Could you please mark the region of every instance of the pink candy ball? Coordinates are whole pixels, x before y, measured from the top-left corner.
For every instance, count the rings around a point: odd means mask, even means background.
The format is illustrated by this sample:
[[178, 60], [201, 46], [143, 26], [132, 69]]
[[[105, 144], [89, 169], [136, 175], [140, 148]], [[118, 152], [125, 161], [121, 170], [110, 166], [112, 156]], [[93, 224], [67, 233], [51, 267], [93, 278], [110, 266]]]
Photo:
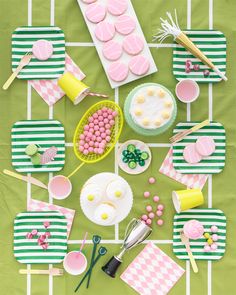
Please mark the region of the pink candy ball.
[[98, 118], [98, 114], [96, 113], [94, 113], [93, 116], [94, 119], [97, 119]]
[[98, 152], [98, 148], [94, 148], [94, 153], [97, 154]]
[[98, 119], [100, 122], [103, 122], [103, 118], [104, 120], [103, 116], [99, 116]]
[[108, 111], [107, 111], [109, 115], [112, 115], [113, 110], [112, 109], [108, 109]]
[[92, 128], [94, 127], [94, 123], [89, 123], [89, 127]]
[[152, 212], [152, 207], [153, 206], [149, 205], [147, 206], [146, 207], [146, 211], [148, 212]]
[[215, 249], [216, 251], [218, 247], [216, 243], [213, 243], [211, 246], [211, 250], [215, 251]]
[[89, 153], [93, 153], [94, 152], [94, 148], [93, 147], [89, 147], [88, 149]]
[[154, 184], [156, 181], [157, 180], [153, 177], [150, 177], [148, 181], [150, 184]]
[[211, 251], [211, 248], [207, 243], [204, 247], [204, 251], [207, 252]]
[[100, 136], [100, 131], [96, 131], [95, 134], [95, 136]]
[[108, 135], [112, 134], [111, 133], [111, 130], [108, 129], [104, 132]]
[[163, 211], [159, 210], [157, 212], [156, 210], [156, 215], [159, 217], [163, 215]]
[[110, 136], [106, 136], [106, 138], [105, 138], [107, 142], [110, 142], [111, 141], [111, 137]]
[[118, 115], [117, 111], [113, 111], [112, 113], [113, 117], [116, 117]]
[[211, 227], [211, 232], [215, 233], [218, 232], [218, 227], [214, 225]]
[[110, 130], [111, 126], [110, 124], [105, 124], [105, 128]]
[[110, 124], [112, 127], [115, 123], [115, 121], [114, 120], [110, 120]]
[[145, 199], [146, 198], [150, 197], [150, 192], [146, 191], [145, 191], [143, 195], [144, 195]]
[[102, 139], [99, 135], [96, 140], [98, 140], [96, 141], [100, 143], [102, 140]]
[[89, 125], [85, 125], [84, 128], [85, 131], [88, 131], [89, 129]]
[[85, 141], [84, 140], [80, 140], [79, 143], [82, 147], [85, 143]]
[[102, 115], [103, 111], [102, 113], [102, 110], [98, 110], [97, 113], [98, 115]]
[[94, 145], [94, 141], [90, 141], [89, 144], [90, 147], [93, 147]]
[[153, 199], [153, 201], [157, 203], [158, 201], [159, 203], [160, 198], [158, 196], [154, 196]]
[[107, 107], [103, 107], [102, 110], [104, 112], [105, 112], [109, 109]]
[[105, 144], [101, 142], [100, 144], [99, 142], [99, 148], [105, 149], [103, 148], [105, 148]]
[[162, 211], [163, 209], [164, 211], [164, 205], [161, 204], [157, 206], [157, 209]]
[[96, 136], [94, 134], [91, 138], [92, 141], [95, 141], [96, 140]]
[[148, 218], [146, 221], [147, 226], [148, 225], [151, 225], [152, 224], [152, 220]]
[[99, 130], [101, 133], [105, 132], [105, 128], [104, 127], [100, 127]]
[[99, 127], [103, 127], [105, 125], [104, 122], [100, 122], [98, 123]]
[[162, 226], [164, 223], [165, 222], [161, 219], [160, 219], [158, 220], [157, 221], [157, 225]]
[[83, 152], [84, 148], [83, 146], [79, 146], [79, 151], [82, 152]]
[[84, 149], [83, 153], [84, 155], [88, 155], [89, 151], [86, 149]]
[[103, 154], [104, 150], [105, 149], [99, 148], [98, 149], [98, 154]]
[[99, 147], [99, 142], [95, 142], [94, 144], [95, 148]]
[[148, 215], [149, 218], [152, 219], [156, 216], [155, 215], [153, 212], [150, 212]]
[[87, 143], [85, 143], [84, 146], [85, 149], [88, 149], [89, 148], [89, 144]]
[[99, 130], [99, 126], [97, 124], [95, 127], [94, 125], [94, 130], [97, 131]]
[[106, 137], [106, 133], [104, 131], [101, 135], [101, 138], [105, 139]]
[[103, 115], [104, 118], [107, 118], [108, 117], [108, 113], [106, 112], [104, 112]]
[[83, 134], [81, 134], [79, 138], [82, 140], [86, 139], [85, 138], [85, 135]]
[[145, 221], [148, 219], [148, 216], [144, 214], [144, 216], [143, 214], [141, 218], [144, 222]]
[[108, 115], [108, 120], [112, 120], [113, 118], [113, 116], [112, 115]]
[[216, 242], [217, 240], [218, 242], [218, 235], [217, 234], [213, 234], [212, 236], [212, 240]]
[[94, 118], [93, 117], [89, 117], [88, 121], [91, 123], [94, 122]]
[[98, 119], [95, 119], [94, 122], [95, 126], [96, 125], [99, 123]]
[[109, 122], [109, 121], [106, 117], [104, 120], [105, 125], [106, 124], [110, 123]]

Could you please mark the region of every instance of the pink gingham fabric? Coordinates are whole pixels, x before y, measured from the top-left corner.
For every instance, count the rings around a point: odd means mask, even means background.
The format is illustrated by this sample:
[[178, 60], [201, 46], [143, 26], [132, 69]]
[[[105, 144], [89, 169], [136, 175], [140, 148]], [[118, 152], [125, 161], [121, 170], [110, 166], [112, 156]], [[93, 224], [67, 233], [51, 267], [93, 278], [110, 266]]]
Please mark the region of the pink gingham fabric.
[[166, 175], [171, 178], [182, 184], [186, 185], [189, 188], [194, 189], [192, 188], [197, 188], [202, 189], [206, 182], [208, 178], [208, 174], [182, 174], [176, 171], [173, 166], [173, 156], [172, 158], [173, 153], [173, 149], [171, 147], [159, 170], [162, 174]]
[[167, 294], [181, 277], [184, 274], [185, 270], [179, 266], [179, 265], [156, 246], [150, 242], [145, 247], [137, 257], [133, 261], [123, 273], [120, 278], [124, 281], [140, 294], [143, 295], [163, 295]]
[[67, 221], [67, 238], [69, 238], [70, 233], [74, 217], [75, 213], [75, 210], [74, 210], [56, 205], [40, 201], [34, 199], [30, 199], [30, 200], [27, 206], [27, 210], [30, 211], [58, 211], [64, 215], [66, 217]]
[[[53, 105], [54, 104], [64, 96], [65, 94], [58, 85], [57, 83], [58, 79], [54, 79], [50, 80], [29, 80], [30, 85], [33, 87], [49, 106]], [[66, 54], [65, 63], [65, 72], [69, 72], [73, 74], [77, 79], [82, 80], [85, 78], [85, 75], [80, 69], [74, 62], [68, 54]]]

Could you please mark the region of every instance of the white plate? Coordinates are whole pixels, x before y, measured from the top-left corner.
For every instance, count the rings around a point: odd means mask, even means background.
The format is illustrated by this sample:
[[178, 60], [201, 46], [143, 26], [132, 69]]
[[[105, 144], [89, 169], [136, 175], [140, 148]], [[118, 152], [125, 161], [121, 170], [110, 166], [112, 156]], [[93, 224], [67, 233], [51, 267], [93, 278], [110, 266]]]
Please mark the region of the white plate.
[[[150, 165], [152, 157], [151, 155], [151, 151], [148, 146], [144, 142], [137, 140], [131, 140], [127, 141], [120, 146], [118, 150], [118, 156], [117, 154], [118, 159], [118, 163], [120, 168], [125, 172], [129, 174], [134, 174], [132, 175], [140, 174], [147, 170]], [[134, 169], [129, 168], [128, 164], [123, 162], [122, 160], [123, 156], [122, 157], [122, 152], [128, 148], [126, 147], [130, 144], [132, 144], [136, 146], [136, 148], [146, 152], [149, 154], [149, 158], [145, 161], [145, 166], [142, 167], [139, 165]]]
[[[113, 173], [100, 173], [93, 176], [86, 181], [81, 191], [82, 191], [85, 186], [89, 184], [94, 184], [98, 185], [98, 183], [100, 187], [103, 192], [103, 196], [104, 196], [100, 203], [95, 205], [91, 204], [91, 205], [85, 202], [80, 198], [80, 202], [81, 208], [86, 217], [91, 221], [99, 225], [108, 226], [114, 225], [117, 224], [123, 220], [127, 217], [132, 207], [133, 203], [133, 194], [131, 188], [126, 180], [119, 176]], [[116, 207], [117, 211], [116, 217], [114, 219], [110, 224], [106, 225], [102, 224], [96, 220], [95, 221], [94, 214], [94, 213], [98, 205], [99, 205], [104, 202], [108, 202], [111, 203]], [[117, 180], [122, 181], [126, 187], [127, 189], [126, 195], [121, 199], [119, 201], [115, 202], [112, 203], [111, 200], [107, 198], [106, 193], [106, 189], [108, 184], [112, 181], [116, 181]]]

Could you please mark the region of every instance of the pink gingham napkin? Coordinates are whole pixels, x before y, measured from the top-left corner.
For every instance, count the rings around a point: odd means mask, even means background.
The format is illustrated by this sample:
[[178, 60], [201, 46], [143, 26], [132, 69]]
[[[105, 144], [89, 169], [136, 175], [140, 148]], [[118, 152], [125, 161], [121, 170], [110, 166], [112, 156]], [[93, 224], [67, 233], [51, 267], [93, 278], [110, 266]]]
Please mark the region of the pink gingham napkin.
[[40, 201], [34, 199], [30, 199], [27, 208], [28, 211], [58, 211], [63, 214], [66, 218], [67, 222], [67, 238], [69, 238], [70, 233], [74, 217], [75, 213], [75, 210], [74, 210], [56, 205]]
[[[50, 80], [29, 80], [30, 85], [33, 87], [49, 106], [53, 105], [54, 104], [64, 96], [65, 94], [58, 85], [57, 83], [58, 79], [54, 79]], [[68, 54], [66, 54], [65, 61], [65, 72], [69, 72], [73, 74], [77, 79], [82, 80], [86, 77], [85, 75], [75, 63]]]
[[206, 182], [208, 178], [208, 174], [182, 174], [178, 172], [174, 169], [173, 162], [173, 150], [171, 147], [159, 170], [162, 174], [166, 175], [171, 178], [182, 184], [186, 185], [189, 188], [194, 189], [192, 188], [197, 188], [202, 189]]
[[156, 246], [150, 242], [145, 247], [122, 274], [121, 279], [127, 283], [131, 287], [141, 295], [163, 295], [167, 294], [181, 277], [184, 274], [185, 270], [179, 266], [179, 265]]

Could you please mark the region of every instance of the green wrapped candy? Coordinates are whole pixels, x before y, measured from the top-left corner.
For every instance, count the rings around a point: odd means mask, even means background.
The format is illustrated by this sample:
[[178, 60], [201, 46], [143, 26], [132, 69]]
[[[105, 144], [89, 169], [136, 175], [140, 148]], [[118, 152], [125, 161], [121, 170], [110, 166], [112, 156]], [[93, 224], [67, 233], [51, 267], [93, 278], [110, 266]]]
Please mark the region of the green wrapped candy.
[[126, 157], [123, 157], [122, 161], [125, 163], [128, 163], [129, 161], [130, 160]]
[[138, 149], [135, 149], [134, 153], [137, 155], [141, 155], [142, 152]]
[[131, 169], [135, 169], [137, 167], [137, 163], [134, 161], [130, 161], [128, 164], [129, 168]]
[[134, 152], [136, 148], [135, 145], [131, 144], [130, 143], [127, 147], [127, 150], [131, 153], [133, 153]]
[[140, 160], [139, 163], [139, 165], [143, 167], [144, 165], [145, 167], [145, 161], [144, 160]]
[[32, 156], [36, 154], [38, 151], [38, 147], [34, 144], [30, 144], [26, 147], [25, 152], [28, 156]]
[[146, 152], [142, 152], [141, 155], [141, 159], [143, 160], [147, 160], [149, 158], [149, 154]]
[[41, 163], [41, 155], [38, 153], [37, 153], [31, 157], [31, 161], [33, 165], [40, 165]]
[[128, 157], [126, 156], [130, 153], [126, 150], [123, 150], [122, 154], [124, 157]]

